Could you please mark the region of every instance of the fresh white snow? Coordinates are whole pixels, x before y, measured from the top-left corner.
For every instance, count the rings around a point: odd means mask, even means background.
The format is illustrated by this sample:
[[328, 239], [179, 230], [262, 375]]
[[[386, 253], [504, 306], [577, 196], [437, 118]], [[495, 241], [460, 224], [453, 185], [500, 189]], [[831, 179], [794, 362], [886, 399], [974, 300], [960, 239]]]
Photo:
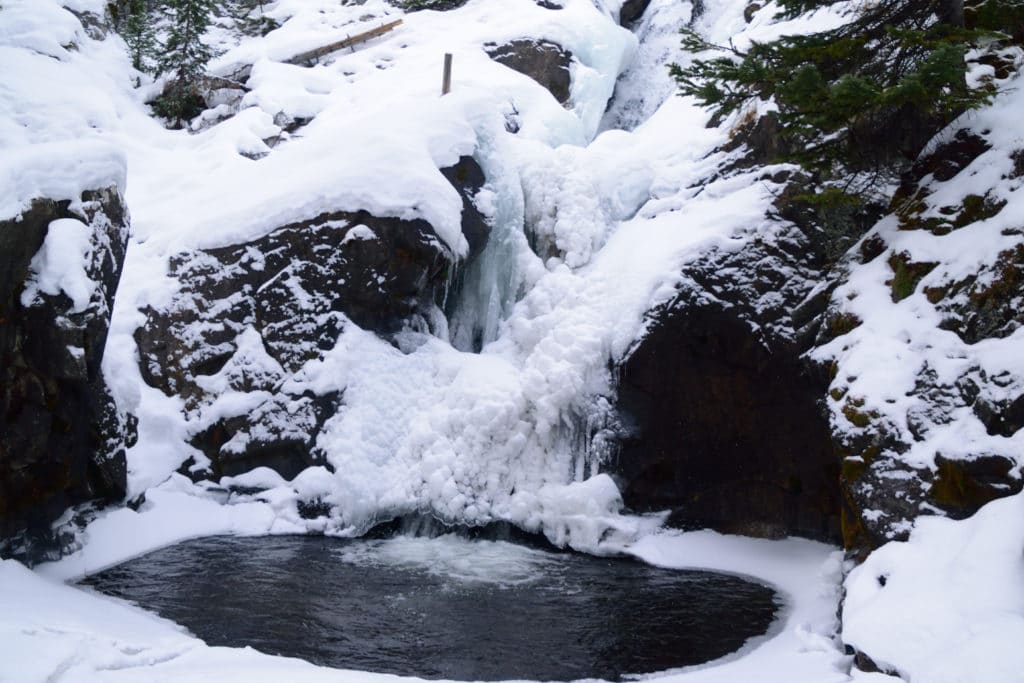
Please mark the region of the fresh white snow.
[[847, 581], [843, 621], [843, 638], [849, 643], [872, 654], [880, 668], [898, 673], [906, 680], [934, 683], [966, 683], [970, 681], [1018, 681], [1024, 669], [1024, 570], [1024, 493], [991, 502], [968, 520], [956, 521], [939, 517], [919, 517], [909, 541], [886, 544], [851, 572]]
[[31, 306], [39, 293], [51, 295], [66, 294], [73, 304], [72, 312], [82, 312], [88, 305], [94, 289], [94, 284], [86, 271], [91, 249], [92, 228], [76, 219], [59, 219], [50, 223], [42, 246], [30, 263], [31, 274], [21, 297], [21, 304], [26, 307]]

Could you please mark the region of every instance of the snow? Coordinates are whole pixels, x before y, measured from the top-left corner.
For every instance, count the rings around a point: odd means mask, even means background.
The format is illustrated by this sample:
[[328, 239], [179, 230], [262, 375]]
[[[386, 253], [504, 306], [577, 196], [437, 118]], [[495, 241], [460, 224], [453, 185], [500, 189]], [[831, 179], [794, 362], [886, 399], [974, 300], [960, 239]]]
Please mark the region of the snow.
[[55, 296], [63, 292], [71, 299], [73, 306], [70, 312], [82, 312], [87, 308], [95, 287], [86, 270], [92, 250], [92, 229], [77, 219], [58, 219], [50, 223], [43, 244], [30, 262], [30, 276], [21, 296], [21, 305], [30, 307], [40, 293]]
[[935, 683], [965, 683], [969, 681], [1017, 681], [1024, 670], [1024, 653], [1019, 646], [1024, 640], [1024, 493], [991, 502], [970, 518], [961, 522], [939, 517], [919, 517], [907, 542], [890, 543], [875, 551], [862, 565], [854, 569], [847, 580], [843, 622], [843, 638], [853, 646], [869, 653], [880, 667], [908, 680]]
[[[29, 208], [32, 199], [49, 198], [57, 201], [68, 200], [74, 202], [79, 200], [84, 190], [113, 187], [123, 191], [126, 184], [126, 165], [124, 154], [115, 147], [100, 140], [74, 140], [26, 145], [12, 143], [8, 147], [0, 129], [0, 146], [4, 147], [4, 154], [0, 161], [0, 183], [6, 190], [0, 197], [0, 221], [16, 218]], [[0, 108], [0, 123], [7, 118], [6, 113]], [[0, 46], [0, 60], [4, 50]]]

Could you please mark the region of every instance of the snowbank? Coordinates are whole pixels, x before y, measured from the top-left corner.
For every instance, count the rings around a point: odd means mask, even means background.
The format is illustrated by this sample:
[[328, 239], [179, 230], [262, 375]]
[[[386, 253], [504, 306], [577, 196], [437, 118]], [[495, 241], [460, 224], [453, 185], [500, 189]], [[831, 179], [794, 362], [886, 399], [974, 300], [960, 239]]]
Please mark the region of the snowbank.
[[895, 672], [907, 680], [934, 683], [964, 683], [971, 681], [1006, 683], [1019, 680], [1024, 667], [1024, 593], [1024, 493], [988, 504], [970, 519], [958, 521], [937, 517], [919, 517], [908, 541], [890, 543], [875, 551], [862, 565], [853, 570], [847, 580], [843, 619], [843, 640], [870, 656], [882, 669]]

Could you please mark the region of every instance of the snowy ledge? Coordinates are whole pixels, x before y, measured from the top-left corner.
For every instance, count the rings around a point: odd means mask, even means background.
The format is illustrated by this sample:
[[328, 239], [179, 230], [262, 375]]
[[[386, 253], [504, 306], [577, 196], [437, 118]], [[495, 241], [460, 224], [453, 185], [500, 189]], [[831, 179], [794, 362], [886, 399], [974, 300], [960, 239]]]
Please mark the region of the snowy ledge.
[[97, 140], [80, 140], [18, 146], [5, 151], [0, 161], [0, 185], [5, 191], [0, 197], [0, 221], [16, 218], [31, 206], [32, 201], [39, 198], [78, 201], [84, 191], [115, 187], [123, 193], [126, 185], [127, 164], [125, 154], [111, 144]]

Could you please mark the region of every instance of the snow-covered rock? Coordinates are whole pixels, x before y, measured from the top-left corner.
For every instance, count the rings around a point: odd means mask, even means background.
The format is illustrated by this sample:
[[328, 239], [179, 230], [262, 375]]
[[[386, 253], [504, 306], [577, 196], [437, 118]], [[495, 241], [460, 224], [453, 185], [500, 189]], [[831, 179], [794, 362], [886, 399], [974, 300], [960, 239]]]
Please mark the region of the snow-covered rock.
[[559, 103], [564, 104], [568, 102], [571, 91], [571, 76], [572, 54], [566, 51], [556, 44], [546, 41], [539, 41], [532, 39], [522, 39], [499, 45], [487, 46], [487, 54], [497, 62], [506, 66], [531, 78], [546, 88]]
[[863, 550], [905, 537], [918, 515], [940, 513], [963, 519], [989, 501], [1021, 490], [1024, 461], [1024, 373], [1020, 303], [1024, 294], [1024, 205], [1019, 190], [1024, 183], [1024, 137], [1011, 119], [1024, 103], [1018, 88], [1010, 80], [992, 105], [957, 122], [935, 139], [903, 180], [890, 211], [850, 252], [827, 314], [830, 330], [813, 356], [834, 365], [829, 401], [837, 454], [842, 461], [846, 546]]
[[130, 440], [128, 418], [112, 401], [101, 367], [113, 303], [127, 248], [128, 217], [120, 186], [83, 189], [73, 199], [40, 197], [30, 201], [26, 210], [0, 221], [0, 416], [0, 552], [34, 561], [59, 553], [68, 540], [50, 532], [50, 525], [69, 506], [96, 499], [118, 500], [126, 489], [125, 445]]
[[258, 240], [222, 248], [182, 253], [172, 257], [170, 276], [178, 285], [178, 292], [164, 309], [149, 309], [146, 322], [136, 332], [142, 375], [149, 385], [182, 399], [193, 430], [192, 442], [208, 460], [190, 463], [198, 474], [219, 476], [239, 474], [259, 465], [268, 465], [291, 479], [305, 467], [323, 463], [313, 449], [319, 431], [340, 406], [338, 392], [288, 394], [281, 386], [308, 362], [318, 362], [336, 344], [343, 329], [351, 323], [389, 336], [411, 326], [427, 329], [439, 313], [434, 302], [455, 260], [426, 221], [376, 217], [366, 213], [332, 212], [309, 221], [283, 226]]

